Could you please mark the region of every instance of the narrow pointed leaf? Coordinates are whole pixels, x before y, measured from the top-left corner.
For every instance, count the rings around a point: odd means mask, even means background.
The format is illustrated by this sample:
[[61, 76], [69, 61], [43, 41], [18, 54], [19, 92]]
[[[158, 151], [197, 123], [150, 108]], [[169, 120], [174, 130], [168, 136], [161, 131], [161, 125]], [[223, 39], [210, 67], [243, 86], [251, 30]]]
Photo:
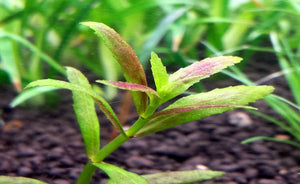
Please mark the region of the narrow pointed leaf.
[[[100, 148], [100, 129], [97, 115], [93, 98], [89, 95], [83, 92], [77, 91], [72, 91], [73, 97], [73, 106], [77, 119], [85, 145], [87, 155], [91, 160], [95, 154], [96, 155]], [[91, 86], [86, 78], [82, 73], [75, 69], [67, 66], [67, 77], [71, 84], [79, 85], [86, 89], [91, 90]]]
[[241, 57], [229, 56], [221, 56], [217, 57], [207, 58], [198, 62], [196, 62], [184, 68], [179, 69], [178, 71], [170, 75], [170, 82], [175, 82], [178, 80], [180, 80], [184, 82], [188, 82], [192, 80], [200, 80], [220, 71], [225, 68], [241, 61]]
[[39, 56], [52, 67], [59, 72], [64, 75], [65, 75], [65, 71], [63, 67], [58, 63], [46, 54], [43, 52], [37, 47], [29, 41], [26, 39], [22, 38], [22, 37], [12, 33], [6, 32], [1, 29], [0, 32], [0, 39], [1, 37], [6, 38], [8, 38], [17, 42], [23, 45]]
[[[123, 71], [124, 76], [127, 82], [139, 84], [147, 86], [147, 82], [144, 70], [139, 60], [134, 51], [130, 46], [116, 31], [109, 27], [104, 24], [95, 22], [84, 22], [81, 24], [88, 26], [96, 32], [96, 33], [103, 41], [113, 54], [113, 55], [120, 64]], [[132, 97], [135, 105], [139, 114], [143, 114], [146, 108], [148, 99], [147, 95], [143, 92], [131, 92]]]
[[51, 92], [49, 91], [57, 90], [57, 88], [53, 87], [35, 87], [37, 88], [28, 89], [23, 91], [16, 97], [13, 100], [10, 104], [11, 107], [15, 107], [23, 103], [27, 100], [31, 98], [46, 92]]
[[246, 144], [254, 141], [260, 140], [273, 141], [283, 143], [292, 145], [297, 147], [300, 148], [300, 144], [298, 142], [289, 140], [280, 139], [272, 137], [260, 136], [255, 136], [257, 137], [252, 137], [247, 139], [243, 141], [242, 140], [242, 144]]
[[161, 59], [153, 52], [151, 54], [151, 58], [150, 63], [151, 61], [151, 67], [153, 75], [154, 80], [156, 87], [157, 92], [160, 93], [161, 89], [168, 84], [169, 77], [166, 70], [165, 66], [162, 63]]
[[165, 86], [164, 92], [165, 96], [161, 98], [168, 100], [184, 92], [185, 91], [194, 84], [202, 79], [206, 78], [213, 74], [220, 72], [221, 70], [225, 68], [241, 61], [241, 58], [237, 57], [229, 56], [221, 56], [219, 57], [207, 58], [198, 62], [192, 64], [184, 68], [182, 68], [177, 71], [169, 76], [169, 85]]
[[266, 96], [272, 92], [273, 92], [274, 88], [271, 86], [248, 86], [240, 85], [238, 86], [233, 86], [219, 89], [219, 88], [213, 90], [208, 92], [205, 92], [181, 98], [166, 108], [167, 109], [169, 109], [183, 106], [184, 105], [195, 105], [193, 104], [210, 105], [230, 104], [237, 105], [245, 105], [249, 103], [253, 102]]
[[125, 131], [124, 131], [120, 122], [117, 116], [112, 109], [108, 102], [103, 98], [97, 94], [92, 90], [83, 87], [79, 85], [69, 83], [69, 82], [62, 81], [50, 79], [42, 79], [44, 80], [39, 80], [32, 82], [25, 87], [28, 88], [40, 86], [50, 86], [63, 89], [67, 89], [73, 91], [77, 91], [85, 93], [89, 95], [94, 98], [94, 99], [99, 106], [101, 110], [111, 122], [115, 128], [116, 128], [125, 136], [126, 136]]
[[126, 90], [134, 91], [138, 91], [147, 93], [148, 94], [152, 94], [158, 96], [157, 92], [151, 88], [146, 86], [133, 83], [124, 82], [116, 81], [97, 80], [96, 82], [115, 87]]
[[34, 179], [23, 177], [18, 177], [4, 176], [0, 176], [0, 184], [47, 184], [47, 183]]
[[236, 86], [234, 87], [229, 87], [221, 89], [216, 89], [212, 91], [184, 97], [178, 100], [166, 108], [162, 111], [155, 114], [149, 118], [149, 122], [135, 135], [138, 136], [143, 136], [175, 126], [184, 123], [200, 119], [211, 115], [220, 113], [238, 108], [250, 108], [244, 105], [255, 101], [267, 95], [272, 92], [275, 88], [268, 86]]
[[0, 67], [3, 68], [8, 74], [10, 79], [14, 86], [17, 91], [21, 91], [22, 89], [22, 84], [21, 75], [20, 71], [18, 67], [18, 58], [14, 51], [17, 48], [14, 48], [12, 43], [10, 40], [1, 38], [0, 41], [0, 53], [2, 65], [1, 63]]
[[201, 181], [208, 180], [224, 175], [224, 172], [219, 171], [203, 170], [191, 170], [189, 171], [177, 171], [160, 173], [154, 174], [142, 175], [149, 183], [150, 184], [179, 184], [192, 183]]
[[169, 109], [164, 110], [157, 113], [150, 117], [152, 118], [165, 116], [169, 116], [181, 113], [197, 110], [212, 108], [225, 108], [229, 107], [240, 108], [245, 108], [253, 110], [256, 110], [256, 108], [249, 106], [240, 105], [226, 104], [222, 104], [218, 105], [188, 105], [175, 108]]
[[130, 172], [127, 171], [123, 169], [113, 165], [105, 163], [94, 163], [93, 165], [99, 168], [105, 172], [109, 177], [111, 181], [108, 183], [122, 184], [120, 183], [133, 184], [148, 184], [148, 182], [142, 177], [134, 173]]

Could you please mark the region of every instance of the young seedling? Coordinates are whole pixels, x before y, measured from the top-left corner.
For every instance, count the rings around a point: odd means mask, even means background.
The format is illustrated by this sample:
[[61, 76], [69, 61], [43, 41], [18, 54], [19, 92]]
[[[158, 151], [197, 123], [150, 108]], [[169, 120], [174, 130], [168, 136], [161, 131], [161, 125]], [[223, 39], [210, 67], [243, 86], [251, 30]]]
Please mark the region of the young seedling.
[[[98, 80], [96, 82], [131, 91], [130, 92], [134, 103], [139, 116], [138, 120], [127, 130], [125, 131], [116, 115], [109, 104], [92, 89], [88, 81], [81, 72], [71, 67], [67, 67], [66, 71], [69, 82], [49, 79], [35, 81], [29, 84], [26, 88], [45, 86], [71, 90], [73, 94], [74, 108], [75, 112], [83, 138], [87, 156], [90, 160], [86, 165], [77, 181], [77, 184], [89, 183], [97, 167], [103, 171], [110, 177], [109, 184], [118, 184], [122, 183], [131, 184], [159, 184], [190, 183], [214, 178], [225, 174], [219, 171], [202, 170], [182, 171], [153, 174], [140, 176], [108, 163], [104, 162], [105, 158], [119, 147], [125, 142], [135, 137], [140, 137], [170, 128], [180, 124], [200, 119], [204, 117], [238, 108], [242, 108], [255, 109], [246, 105], [269, 94], [273, 91], [273, 87], [269, 86], [238, 86], [225, 88], [183, 97], [179, 99], [159, 112], [158, 107], [181, 94], [198, 81], [218, 72], [225, 68], [241, 61], [240, 57], [226, 56], [208, 58], [181, 69], [172, 74], [168, 74], [159, 57], [154, 53], [151, 54], [151, 64], [156, 90], [148, 87], [145, 73], [139, 61], [132, 48], [112, 29], [104, 24], [93, 22], [82, 23], [94, 30], [113, 54], [115, 58], [120, 64], [123, 71], [126, 82], [122, 82]], [[100, 108], [111, 122], [115, 128], [119, 130], [120, 134], [105, 146], [100, 148], [100, 129], [97, 115], [96, 115], [94, 103], [98, 104]], [[0, 181], [3, 180], [12, 180], [6, 177], [0, 177]]]

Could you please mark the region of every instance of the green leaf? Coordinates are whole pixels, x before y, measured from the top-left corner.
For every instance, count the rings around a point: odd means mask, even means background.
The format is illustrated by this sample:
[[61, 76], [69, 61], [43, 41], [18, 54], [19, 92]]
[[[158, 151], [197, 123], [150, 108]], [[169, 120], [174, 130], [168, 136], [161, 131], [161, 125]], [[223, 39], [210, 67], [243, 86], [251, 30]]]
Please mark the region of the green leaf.
[[201, 118], [231, 110], [238, 108], [250, 108], [244, 105], [255, 101], [258, 99], [262, 98], [272, 92], [274, 88], [270, 86], [236, 86], [234, 87], [229, 87], [221, 89], [216, 89], [209, 92], [196, 94], [181, 98], [166, 108], [162, 111], [155, 114], [149, 118], [149, 122], [135, 135], [138, 136], [143, 136], [159, 131], [164, 130], [177, 125], [188, 122], [201, 119]]
[[52, 91], [58, 89], [54, 87], [35, 87], [37, 88], [28, 89], [21, 92], [18, 96], [14, 98], [12, 102], [10, 104], [11, 107], [15, 107], [21, 104], [27, 100], [33, 97], [46, 92]]
[[[83, 92], [77, 91], [72, 91], [73, 95], [73, 106], [77, 119], [85, 145], [86, 151], [88, 158], [92, 159], [94, 155], [96, 155], [100, 148], [100, 130], [98, 118], [96, 112], [95, 106], [93, 98], [89, 95]], [[82, 73], [75, 69], [67, 66], [67, 77], [71, 84], [79, 85], [86, 89], [91, 90], [91, 86], [86, 78]]]
[[148, 182], [142, 177], [134, 173], [130, 172], [127, 171], [123, 169], [113, 165], [105, 163], [94, 163], [93, 165], [99, 168], [105, 172], [110, 178], [112, 180], [108, 183], [122, 184], [120, 183], [133, 184], [148, 184]]
[[207, 58], [201, 61], [192, 64], [184, 68], [182, 68], [177, 71], [169, 76], [169, 83], [163, 90], [163, 95], [161, 92], [162, 99], [164, 99], [164, 102], [184, 92], [185, 91], [194, 84], [202, 79], [206, 78], [213, 74], [220, 72], [221, 70], [225, 68], [241, 61], [241, 58], [237, 57], [229, 56], [221, 56], [219, 57]]
[[37, 180], [29, 178], [22, 177], [18, 177], [4, 176], [0, 176], [0, 184], [47, 184], [47, 183]]
[[151, 67], [153, 75], [154, 80], [158, 94], [160, 94], [161, 89], [166, 85], [168, 84], [169, 77], [166, 70], [165, 66], [163, 65], [161, 60], [157, 55], [156, 53], [152, 52], [151, 54], [151, 58], [150, 63], [151, 61]]
[[261, 136], [257, 136], [255, 137], [249, 138], [243, 141], [242, 140], [242, 144], [246, 144], [254, 141], [261, 140], [273, 141], [283, 143], [292, 145], [297, 147], [300, 148], [300, 144], [298, 142], [289, 140], [285, 140], [271, 137]]
[[[163, 38], [170, 29], [174, 23], [175, 22], [189, 10], [188, 6], [187, 6], [180, 8], [176, 8], [176, 9], [169, 12], [162, 18], [149, 36], [145, 42], [143, 47], [139, 55], [141, 62], [145, 67], [147, 65], [146, 61], [148, 61], [149, 55], [150, 52], [155, 49], [155, 48]], [[159, 0], [158, 4], [159, 4], [163, 3]], [[170, 2], [174, 2], [175, 1], [171, 0]], [[143, 0], [143, 4], [145, 4], [144, 2]], [[163, 1], [164, 3], [166, 0]], [[156, 1], [151, 1], [154, 2]], [[140, 8], [135, 8], [138, 9]]]
[[0, 37], [0, 53], [2, 65], [0, 65], [0, 67], [4, 69], [8, 74], [11, 81], [14, 85], [15, 89], [16, 89], [19, 91], [23, 90], [22, 89], [22, 86], [21, 75], [20, 71], [18, 67], [18, 59], [15, 52], [13, 51], [17, 50], [13, 47], [13, 43], [10, 40], [3, 38]]
[[72, 84], [68, 82], [58, 80], [48, 79], [42, 79], [44, 80], [39, 80], [32, 82], [25, 87], [28, 88], [40, 86], [50, 86], [59, 88], [63, 89], [67, 89], [72, 91], [76, 91], [83, 92], [91, 96], [96, 102], [100, 107], [101, 110], [111, 122], [115, 128], [116, 128], [125, 136], [127, 136], [124, 130], [123, 129], [121, 124], [118, 118], [107, 101], [92, 90], [88, 89], [76, 84]]
[[146, 175], [142, 175], [149, 183], [150, 184], [184, 184], [208, 180], [224, 175], [224, 172], [207, 170], [191, 170], [189, 171], [178, 171], [168, 172], [153, 174]]
[[[120, 64], [123, 71], [124, 76], [127, 82], [134, 83], [142, 85], [147, 86], [147, 82], [144, 70], [142, 66], [139, 61], [139, 60], [134, 51], [126, 41], [114, 30], [104, 24], [95, 22], [84, 22], [81, 24], [88, 26], [95, 31], [98, 36], [102, 39], [105, 45], [109, 48], [113, 55]], [[138, 113], [140, 115], [144, 113], [146, 109], [148, 102], [148, 98], [146, 94], [142, 92], [131, 92], [132, 97]]]
[[0, 30], [0, 38], [8, 38], [17, 42], [23, 45], [39, 56], [52, 67], [59, 72], [64, 75], [65, 75], [65, 71], [63, 67], [57, 62], [50, 57], [29, 41], [15, 34], [9, 33], [2, 30]]

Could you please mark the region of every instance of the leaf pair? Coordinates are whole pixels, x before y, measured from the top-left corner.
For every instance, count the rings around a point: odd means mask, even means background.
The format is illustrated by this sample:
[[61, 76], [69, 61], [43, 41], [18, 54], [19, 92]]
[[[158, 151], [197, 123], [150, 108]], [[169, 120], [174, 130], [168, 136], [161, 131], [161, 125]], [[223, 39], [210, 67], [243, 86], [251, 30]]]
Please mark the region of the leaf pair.
[[74, 104], [73, 104], [78, 123], [82, 134], [85, 145], [87, 155], [92, 161], [93, 158], [98, 152], [100, 148], [100, 129], [98, 119], [96, 113], [95, 106], [95, 102], [97, 103], [102, 111], [111, 122], [122, 134], [126, 136], [126, 135], [119, 120], [109, 104], [100, 96], [91, 89], [91, 86], [85, 76], [79, 71], [71, 67], [67, 67], [67, 76], [70, 82], [61, 81], [57, 80], [50, 79], [38, 80], [30, 83], [26, 88], [41, 86], [42, 87], [54, 87], [58, 89], [67, 89], [72, 91]]
[[[190, 183], [199, 181], [208, 180], [217, 177], [221, 176], [225, 173], [219, 171], [199, 170], [184, 171], [180, 171], [161, 173], [145, 175], [140, 176], [134, 173], [125, 170], [113, 165], [105, 163], [101, 163], [97, 164], [92, 164], [107, 173], [110, 179], [106, 184], [118, 184], [122, 183], [131, 184], [173, 184]], [[38, 180], [22, 177], [16, 177], [0, 176], [0, 183], [7, 184], [46, 184], [46, 183]]]
[[131, 184], [174, 184], [191, 183], [206, 180], [221, 176], [225, 173], [219, 171], [201, 170], [180, 171], [160, 173], [154, 174], [144, 175], [140, 176], [134, 173], [125, 170], [113, 165], [105, 163], [101, 163], [97, 164], [93, 164], [102, 170], [106, 173], [107, 173], [110, 178], [110, 179], [107, 184], [118, 184], [122, 183]]

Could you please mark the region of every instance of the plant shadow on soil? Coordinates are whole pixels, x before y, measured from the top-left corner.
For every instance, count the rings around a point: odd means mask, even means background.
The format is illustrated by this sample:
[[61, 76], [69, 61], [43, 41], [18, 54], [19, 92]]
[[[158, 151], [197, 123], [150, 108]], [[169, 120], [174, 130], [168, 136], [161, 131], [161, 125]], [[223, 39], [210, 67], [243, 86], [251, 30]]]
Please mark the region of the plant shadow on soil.
[[[155, 173], [164, 171], [187, 170], [205, 167], [226, 172], [224, 176], [216, 179], [200, 182], [204, 184], [291, 184], [300, 183], [300, 177], [298, 173], [300, 169], [300, 149], [289, 145], [274, 142], [258, 141], [243, 145], [241, 141], [254, 136], [271, 136], [287, 134], [278, 127], [261, 118], [256, 117], [246, 112], [253, 122], [246, 128], [229, 124], [229, 116], [242, 110], [237, 110], [205, 118], [201, 120], [184, 124], [155, 134], [140, 138], [135, 138], [127, 142], [105, 160], [110, 163], [115, 164], [135, 173], [142, 174]], [[35, 178], [49, 183], [60, 184], [74, 183], [87, 160], [85, 156], [84, 147], [76, 120], [73, 112], [70, 92], [59, 91], [64, 97], [60, 106], [55, 109], [27, 109], [23, 107], [18, 107], [12, 112], [5, 110], [4, 117], [7, 123], [0, 130], [0, 175], [23, 176]], [[270, 64], [254, 63], [245, 69], [253, 80], [280, 69], [275, 67], [270, 70]], [[101, 145], [107, 144], [112, 129], [106, 118], [100, 118], [101, 126]], [[276, 87], [275, 93], [284, 96], [289, 93], [284, 79], [280, 78], [267, 83]], [[2, 86], [0, 93], [0, 106], [6, 106], [15, 95], [6, 86]], [[216, 87], [224, 87], [239, 84], [230, 79], [214, 82], [205, 81], [204, 85], [210, 90]], [[253, 104], [262, 112], [275, 116], [274, 112], [261, 100]], [[97, 171], [94, 176], [92, 184], [107, 182], [107, 177], [102, 171]]]

